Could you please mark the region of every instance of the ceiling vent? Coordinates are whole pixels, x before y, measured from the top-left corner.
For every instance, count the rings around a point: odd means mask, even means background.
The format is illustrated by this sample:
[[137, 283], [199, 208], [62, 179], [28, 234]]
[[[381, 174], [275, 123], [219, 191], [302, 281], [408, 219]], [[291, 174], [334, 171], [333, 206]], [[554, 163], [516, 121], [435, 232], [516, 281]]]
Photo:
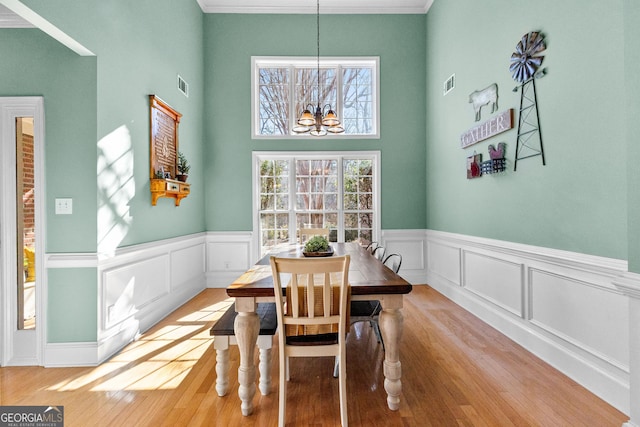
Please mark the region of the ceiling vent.
[[455, 74], [453, 74], [444, 82], [443, 89], [443, 96], [450, 92], [450, 91], [454, 89], [455, 85]]
[[187, 82], [179, 75], [177, 77], [177, 82], [178, 88], [187, 98], [189, 95], [189, 86]]

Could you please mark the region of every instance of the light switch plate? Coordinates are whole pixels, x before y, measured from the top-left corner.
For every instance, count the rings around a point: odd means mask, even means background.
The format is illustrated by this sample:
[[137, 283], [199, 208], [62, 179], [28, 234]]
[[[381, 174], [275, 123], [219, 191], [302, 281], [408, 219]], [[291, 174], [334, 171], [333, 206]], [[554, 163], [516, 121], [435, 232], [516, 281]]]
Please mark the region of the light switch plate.
[[72, 198], [56, 198], [55, 201], [55, 213], [56, 215], [65, 214], [72, 214]]

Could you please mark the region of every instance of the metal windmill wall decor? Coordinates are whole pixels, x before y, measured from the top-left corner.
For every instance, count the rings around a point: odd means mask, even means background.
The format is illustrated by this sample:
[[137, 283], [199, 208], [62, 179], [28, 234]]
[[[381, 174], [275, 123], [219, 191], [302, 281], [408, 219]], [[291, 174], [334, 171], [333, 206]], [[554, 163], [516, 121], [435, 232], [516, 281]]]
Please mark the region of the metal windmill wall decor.
[[516, 151], [514, 166], [515, 172], [518, 160], [538, 156], [542, 156], [542, 164], [545, 165], [544, 153], [540, 125], [536, 91], [535, 80], [546, 73], [546, 69], [539, 69], [544, 57], [543, 53], [546, 49], [544, 37], [540, 32], [533, 31], [524, 35], [517, 45], [515, 51], [511, 56], [511, 62], [510, 69], [513, 79], [521, 85], [514, 87], [514, 92], [520, 88], [521, 92]]

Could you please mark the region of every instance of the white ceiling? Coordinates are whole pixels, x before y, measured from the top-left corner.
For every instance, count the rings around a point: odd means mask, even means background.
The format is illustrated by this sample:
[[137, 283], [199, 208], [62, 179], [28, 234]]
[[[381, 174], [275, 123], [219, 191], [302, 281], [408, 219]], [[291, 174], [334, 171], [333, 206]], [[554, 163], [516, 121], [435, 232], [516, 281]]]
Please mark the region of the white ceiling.
[[[313, 0], [196, 0], [204, 13], [271, 13], [294, 14], [316, 14], [317, 2]], [[434, 0], [320, 0], [320, 14], [423, 14], [427, 12]], [[0, 2], [0, 28], [29, 28], [35, 26], [9, 9]], [[20, 3], [15, 0], [10, 3]]]
[[0, 4], [0, 28], [29, 28], [34, 26], [16, 14], [9, 9], [4, 6], [5, 5]]
[[[434, 0], [320, 0], [320, 14], [423, 14], [427, 12]], [[207, 13], [316, 13], [317, 7], [315, 0], [197, 0], [202, 10]]]

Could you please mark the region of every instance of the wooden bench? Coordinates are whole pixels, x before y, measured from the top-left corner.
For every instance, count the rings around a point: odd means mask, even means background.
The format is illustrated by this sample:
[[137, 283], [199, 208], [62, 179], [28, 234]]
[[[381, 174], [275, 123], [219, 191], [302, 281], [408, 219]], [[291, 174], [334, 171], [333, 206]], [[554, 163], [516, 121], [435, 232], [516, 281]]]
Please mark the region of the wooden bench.
[[[234, 302], [210, 330], [210, 336], [214, 336], [214, 347], [216, 351], [216, 390], [219, 396], [224, 396], [228, 393], [229, 385], [228, 377], [229, 363], [229, 354], [228, 350], [230, 345], [237, 345], [234, 333], [234, 323], [237, 315]], [[271, 371], [270, 373], [272, 341], [277, 328], [277, 319], [275, 303], [258, 303], [256, 311], [260, 321], [260, 328], [257, 343], [259, 350], [259, 372], [260, 376], [259, 383], [259, 389], [263, 395], [269, 394], [271, 382]]]

